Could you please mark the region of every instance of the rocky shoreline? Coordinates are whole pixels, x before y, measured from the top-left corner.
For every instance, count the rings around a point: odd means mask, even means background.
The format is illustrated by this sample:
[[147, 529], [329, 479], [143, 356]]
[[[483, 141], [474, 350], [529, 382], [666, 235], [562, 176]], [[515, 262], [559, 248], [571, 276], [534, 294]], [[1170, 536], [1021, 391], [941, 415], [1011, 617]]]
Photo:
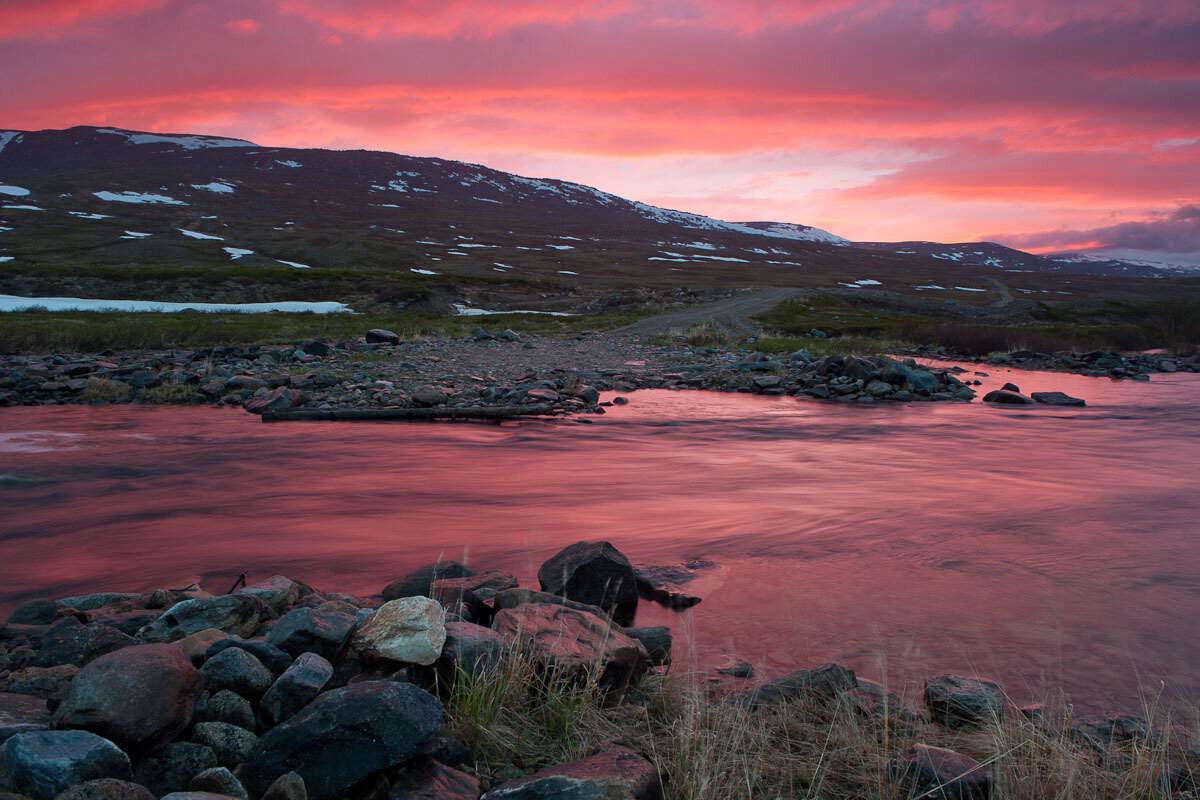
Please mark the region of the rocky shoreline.
[[[24, 602], [0, 629], [0, 791], [5, 800], [152, 800], [249, 800], [414, 800], [422, 798], [505, 800], [660, 799], [684, 779], [671, 764], [659, 762], [638, 736], [654, 728], [654, 680], [669, 680], [670, 629], [630, 627], [640, 598], [679, 598], [678, 583], [705, 564], [637, 569], [608, 542], [577, 542], [541, 564], [538, 590], [520, 587], [513, 575], [446, 562], [427, 565], [393, 580], [371, 599], [317, 589], [279, 575], [216, 596], [194, 586], [139, 593], [110, 592]], [[787, 718], [805, 716], [829, 726], [840, 716], [859, 728], [890, 731], [896, 745], [876, 764], [885, 795], [988, 798], [1006, 768], [935, 743], [1008, 724], [1054, 736], [1096, 770], [1125, 781], [1143, 751], [1154, 750], [1163, 797], [1194, 798], [1200, 743], [1185, 731], [1125, 714], [1054, 720], [1041, 706], [1016, 709], [996, 682], [945, 674], [925, 681], [922, 709], [911, 709], [886, 688], [834, 663], [762, 681], [745, 662], [717, 669], [699, 702], [721, 713]], [[592, 691], [598, 711], [619, 722], [628, 736], [573, 744], [580, 757], [558, 763], [531, 763], [512, 752], [499, 765], [453, 735], [498, 674], [537, 684], [531, 702], [552, 703], [556, 692]]]
[[[700, 390], [796, 396], [858, 404], [973, 400], [978, 381], [960, 380], [961, 368], [927, 367], [911, 359], [839, 355], [813, 356], [803, 349], [786, 355], [675, 344], [657, 347], [620, 334], [588, 332], [572, 337], [524, 336], [509, 330], [493, 336], [481, 327], [469, 338], [401, 343], [396, 335], [378, 329], [352, 341], [309, 340], [282, 347], [245, 347], [0, 357], [0, 406], [149, 403], [240, 407], [252, 413], [392, 409], [549, 408], [548, 415], [602, 413], [613, 401], [600, 402], [600, 392], [628, 392], [640, 389]], [[1141, 380], [1156, 372], [1200, 372], [1200, 358], [1102, 352], [1046, 354], [1018, 351], [975, 361], [989, 364]], [[927, 358], [950, 357], [921, 347], [911, 355]], [[426, 411], [411, 416], [429, 418], [439, 415]]]

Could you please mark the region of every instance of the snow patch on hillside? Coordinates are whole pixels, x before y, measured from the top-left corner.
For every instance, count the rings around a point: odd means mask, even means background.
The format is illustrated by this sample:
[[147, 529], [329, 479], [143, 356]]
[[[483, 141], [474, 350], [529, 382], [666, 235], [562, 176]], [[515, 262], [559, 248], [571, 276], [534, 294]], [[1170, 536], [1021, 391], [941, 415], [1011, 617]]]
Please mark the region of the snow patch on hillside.
[[99, 191], [92, 194], [102, 200], [138, 204], [188, 205], [184, 202], [174, 199], [169, 196], [129, 191], [118, 193], [107, 191]]
[[210, 191], [216, 193], [229, 194], [233, 194], [235, 190], [234, 186], [216, 181], [203, 185], [191, 184], [192, 188]]
[[205, 240], [224, 241], [223, 237], [193, 231], [184, 229], [177, 229], [181, 234], [194, 239]]
[[0, 131], [0, 153], [11, 142], [19, 136], [20, 136], [20, 132], [16, 131]]
[[186, 150], [194, 150], [206, 148], [244, 147], [256, 147], [253, 143], [242, 140], [194, 135], [165, 135], [145, 133], [135, 133], [127, 131], [101, 128], [96, 132], [124, 136], [130, 144], [138, 145], [163, 143], [176, 145]]
[[17, 197], [18, 196], [26, 196], [30, 194], [30, 190], [21, 187], [10, 185], [0, 185], [0, 194]]

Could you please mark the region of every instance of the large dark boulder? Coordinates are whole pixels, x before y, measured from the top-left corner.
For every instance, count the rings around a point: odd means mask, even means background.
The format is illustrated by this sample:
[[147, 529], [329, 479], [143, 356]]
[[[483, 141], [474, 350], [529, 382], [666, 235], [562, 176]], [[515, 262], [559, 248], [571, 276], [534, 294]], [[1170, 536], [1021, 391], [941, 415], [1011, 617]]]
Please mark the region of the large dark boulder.
[[46, 700], [39, 697], [5, 692], [0, 694], [0, 744], [16, 734], [50, 729], [51, 719]]
[[211, 629], [242, 637], [252, 636], [268, 613], [266, 606], [259, 596], [236, 594], [185, 600], [174, 605], [153, 623], [140, 630], [137, 636], [144, 641], [157, 643], [174, 642], [201, 631]]
[[953, 728], [963, 727], [988, 722], [998, 721], [1003, 718], [1004, 700], [1003, 691], [997, 683], [985, 679], [944, 674], [927, 680], [924, 687], [924, 702], [933, 720]]
[[1, 751], [10, 782], [15, 790], [37, 800], [51, 800], [60, 792], [78, 783], [99, 778], [114, 778], [125, 780], [132, 779], [129, 757], [112, 742], [86, 731], [42, 731], [17, 734], [8, 740]]
[[371, 329], [366, 332], [365, 340], [369, 343], [379, 343], [397, 345], [401, 342], [399, 335], [391, 331], [384, 329]]
[[617, 548], [605, 541], [593, 542], [578, 542], [565, 548], [542, 564], [538, 571], [538, 580], [543, 591], [602, 608], [621, 624], [631, 624], [636, 613], [638, 598], [636, 577], [630, 562]]
[[530, 775], [503, 783], [484, 795], [483, 800], [583, 800], [663, 800], [663, 789], [659, 774], [655, 766], [642, 755], [629, 747], [616, 743], [605, 744], [592, 756], [547, 768]]
[[620, 690], [648, 670], [647, 654], [641, 644], [594, 615], [557, 605], [525, 604], [513, 609], [504, 609], [496, 615], [493, 630], [512, 642], [544, 669], [572, 678], [589, 676], [595, 670], [595, 678], [603, 689]]
[[475, 576], [475, 571], [463, 564], [455, 561], [439, 561], [419, 567], [389, 584], [383, 589], [382, 596], [385, 601], [411, 596], [428, 596], [432, 583], [437, 580]]
[[300, 712], [260, 737], [243, 769], [243, 782], [252, 794], [263, 793], [281, 775], [294, 771], [303, 778], [309, 800], [336, 800], [367, 777], [402, 764], [418, 753], [423, 745], [436, 735], [441, 726], [442, 706], [436, 698], [412, 684], [386, 681], [367, 681], [324, 693]]
[[275, 681], [262, 698], [260, 706], [267, 718], [274, 723], [279, 723], [289, 718], [314, 699], [329, 681], [335, 670], [330, 662], [318, 654], [308, 652], [300, 654], [282, 675]]
[[190, 724], [202, 687], [202, 676], [177, 645], [150, 644], [129, 647], [98, 658], [80, 670], [54, 717], [56, 726], [86, 729], [112, 739], [127, 748], [148, 749], [160, 746], [172, 740]]
[[975, 760], [952, 750], [917, 744], [905, 755], [892, 760], [890, 767], [891, 776], [905, 789], [909, 796], [932, 797], [944, 800], [986, 800], [991, 796], [989, 772]]
[[312, 608], [298, 608], [286, 614], [277, 621], [268, 636], [268, 642], [295, 657], [304, 652], [314, 652], [331, 661], [337, 660], [347, 643], [356, 624], [355, 616], [333, 611], [322, 611]]
[[249, 653], [270, 670], [272, 674], [277, 676], [283, 673], [293, 661], [292, 656], [279, 648], [271, 644], [264, 638], [243, 639], [231, 637], [212, 643], [205, 652], [204, 659], [211, 659], [222, 651], [231, 647], [244, 650]]
[[662, 666], [671, 664], [672, 640], [670, 629], [666, 626], [652, 626], [648, 627], [628, 627], [624, 629], [624, 633], [642, 644], [648, 653], [650, 666]]
[[82, 666], [99, 656], [136, 644], [136, 640], [114, 628], [100, 623], [83, 624], [73, 617], [64, 617], [50, 626], [42, 637], [41, 648], [31, 665], [39, 667], [50, 667], [62, 665]]

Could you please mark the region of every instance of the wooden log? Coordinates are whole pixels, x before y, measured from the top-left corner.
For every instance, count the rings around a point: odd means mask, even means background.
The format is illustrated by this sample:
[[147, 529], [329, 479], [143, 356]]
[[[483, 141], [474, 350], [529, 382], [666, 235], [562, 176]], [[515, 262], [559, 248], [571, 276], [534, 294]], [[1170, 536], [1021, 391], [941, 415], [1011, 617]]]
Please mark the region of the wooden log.
[[301, 421], [349, 421], [475, 419], [499, 420], [533, 416], [543, 416], [555, 413], [555, 407], [549, 403], [524, 406], [483, 406], [448, 408], [389, 408], [317, 410], [313, 409], [271, 410], [263, 411], [262, 422]]

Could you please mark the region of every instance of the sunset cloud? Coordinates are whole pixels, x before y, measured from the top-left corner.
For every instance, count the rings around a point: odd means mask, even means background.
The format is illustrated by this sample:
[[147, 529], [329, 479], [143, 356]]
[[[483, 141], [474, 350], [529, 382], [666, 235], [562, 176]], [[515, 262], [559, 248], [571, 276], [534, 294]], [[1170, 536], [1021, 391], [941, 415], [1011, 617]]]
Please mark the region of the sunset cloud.
[[[382, 0], [12, 0], [1, 19], [4, 126], [38, 128], [90, 123], [230, 135], [279, 146], [364, 147], [482, 162], [498, 168], [576, 180], [624, 195], [728, 218], [775, 219], [813, 224], [859, 239], [912, 238], [965, 240], [998, 233], [1012, 241], [1029, 231], [1092, 232], [1121, 224], [1165, 222], [1154, 211], [1200, 203], [1200, 3], [1175, 0], [821, 0], [817, 2], [686, 0], [416, 0], [399, 4]], [[229, 33], [254, 34], [252, 48]]]

